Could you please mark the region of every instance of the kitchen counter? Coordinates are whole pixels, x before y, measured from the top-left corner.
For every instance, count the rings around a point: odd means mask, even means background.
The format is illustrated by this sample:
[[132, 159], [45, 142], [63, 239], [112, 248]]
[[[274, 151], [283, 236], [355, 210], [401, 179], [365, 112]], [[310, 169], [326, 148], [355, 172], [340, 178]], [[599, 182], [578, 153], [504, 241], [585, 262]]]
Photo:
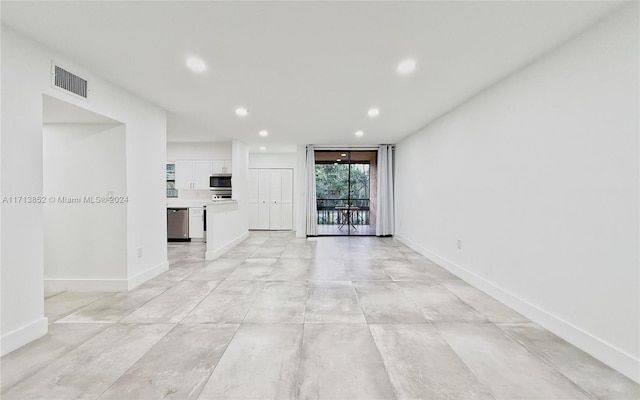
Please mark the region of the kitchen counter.
[[211, 200], [201, 199], [203, 200], [191, 200], [171, 199], [167, 199], [166, 203], [168, 208], [183, 208], [198, 207], [202, 207], [207, 204], [211, 202]]
[[209, 199], [207, 200], [189, 200], [171, 199], [167, 199], [166, 206], [167, 204], [167, 208], [182, 208], [201, 207], [219, 204], [237, 203], [237, 200], [227, 199], [213, 200]]

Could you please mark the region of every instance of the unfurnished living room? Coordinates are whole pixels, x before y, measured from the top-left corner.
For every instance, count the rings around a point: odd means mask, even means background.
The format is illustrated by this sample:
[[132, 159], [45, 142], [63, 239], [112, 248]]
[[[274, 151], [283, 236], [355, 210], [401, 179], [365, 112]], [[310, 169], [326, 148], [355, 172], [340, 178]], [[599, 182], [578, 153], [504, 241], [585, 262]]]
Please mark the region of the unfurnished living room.
[[376, 399], [640, 399], [640, 9], [638, 1], [0, 1], [0, 399], [325, 399], [329, 400]]

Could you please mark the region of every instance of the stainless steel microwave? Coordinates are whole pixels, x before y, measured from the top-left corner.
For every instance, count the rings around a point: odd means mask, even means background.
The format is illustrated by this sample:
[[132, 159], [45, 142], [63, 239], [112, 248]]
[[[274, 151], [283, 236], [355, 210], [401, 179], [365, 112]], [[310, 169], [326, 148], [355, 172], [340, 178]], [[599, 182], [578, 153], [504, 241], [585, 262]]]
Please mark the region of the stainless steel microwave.
[[210, 189], [214, 194], [219, 195], [231, 195], [232, 187], [232, 174], [216, 174], [210, 176]]
[[210, 189], [232, 189], [232, 174], [216, 174], [210, 176]]

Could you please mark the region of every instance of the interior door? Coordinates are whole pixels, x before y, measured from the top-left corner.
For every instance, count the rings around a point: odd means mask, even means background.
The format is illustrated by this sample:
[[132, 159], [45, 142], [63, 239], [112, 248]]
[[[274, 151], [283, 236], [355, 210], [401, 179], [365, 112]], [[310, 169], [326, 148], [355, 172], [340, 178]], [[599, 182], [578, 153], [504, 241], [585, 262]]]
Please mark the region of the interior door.
[[289, 169], [284, 169], [286, 170], [282, 170], [281, 183], [282, 181], [281, 194], [281, 207], [282, 229], [288, 230], [293, 229], [293, 170]]
[[260, 201], [259, 192], [259, 170], [255, 169], [249, 169], [249, 195], [248, 199], [249, 215], [249, 229], [260, 229], [260, 216], [259, 199]]
[[269, 213], [269, 219], [270, 229], [275, 230], [283, 229], [282, 224], [282, 170], [271, 170], [270, 173], [269, 198], [270, 202]]
[[259, 196], [258, 213], [258, 225], [257, 229], [262, 229], [266, 230], [270, 229], [270, 201], [269, 197], [270, 193], [270, 186], [271, 176], [269, 170], [259, 170], [258, 187]]

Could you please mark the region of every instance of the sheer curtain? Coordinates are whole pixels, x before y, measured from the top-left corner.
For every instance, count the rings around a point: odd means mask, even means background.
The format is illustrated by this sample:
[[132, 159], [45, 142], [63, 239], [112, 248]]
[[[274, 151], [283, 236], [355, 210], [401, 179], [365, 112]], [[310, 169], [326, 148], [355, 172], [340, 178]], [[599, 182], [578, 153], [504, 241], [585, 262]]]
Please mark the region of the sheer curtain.
[[377, 191], [378, 200], [377, 203], [376, 236], [389, 236], [394, 234], [394, 200], [393, 177], [393, 145], [380, 145], [378, 151], [377, 166], [378, 170]]
[[306, 236], [317, 236], [317, 213], [316, 190], [315, 161], [314, 148], [313, 144], [307, 146], [306, 171]]

